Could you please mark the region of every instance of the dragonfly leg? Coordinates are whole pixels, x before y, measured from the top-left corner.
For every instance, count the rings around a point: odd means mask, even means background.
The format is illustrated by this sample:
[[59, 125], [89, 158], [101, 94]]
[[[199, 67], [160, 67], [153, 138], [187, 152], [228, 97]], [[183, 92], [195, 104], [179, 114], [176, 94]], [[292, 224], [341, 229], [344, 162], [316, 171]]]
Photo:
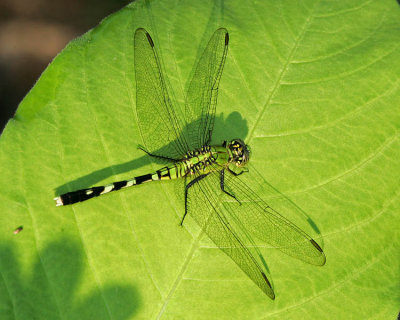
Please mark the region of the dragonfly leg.
[[[220, 186], [222, 191], [233, 198], [241, 205], [241, 202], [237, 199], [235, 195], [229, 192], [224, 189], [224, 170], [226, 169], [222, 169], [220, 172]], [[235, 175], [239, 175], [244, 172], [242, 170], [242, 172], [238, 174], [234, 173]], [[229, 168], [228, 170], [230, 171]]]
[[138, 148], [140, 150], [144, 152], [148, 155], [152, 157], [158, 158], [160, 159], [167, 160], [172, 162], [176, 162], [178, 160], [171, 158], [167, 157], [153, 154], [146, 150], [143, 146], [139, 145]]
[[228, 167], [227, 170], [232, 174], [235, 176], [238, 176], [244, 173], [244, 172], [248, 172], [248, 170], [249, 169], [245, 168], [239, 173], [237, 173], [232, 170]]
[[203, 179], [210, 174], [208, 172], [207, 174], [203, 174], [197, 177], [188, 183], [185, 188], [185, 212], [183, 217], [180, 223], [180, 226], [184, 225], [183, 224], [183, 222], [187, 214], [187, 200], [188, 192], [189, 188], [193, 186], [196, 183]]

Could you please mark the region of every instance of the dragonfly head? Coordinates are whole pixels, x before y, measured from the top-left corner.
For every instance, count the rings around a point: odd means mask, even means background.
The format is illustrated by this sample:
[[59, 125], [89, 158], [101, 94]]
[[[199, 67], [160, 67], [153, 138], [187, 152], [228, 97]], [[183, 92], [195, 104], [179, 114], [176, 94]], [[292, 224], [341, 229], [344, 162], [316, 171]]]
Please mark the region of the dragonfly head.
[[234, 163], [237, 167], [243, 167], [247, 164], [249, 160], [250, 152], [249, 147], [245, 144], [243, 140], [239, 139], [235, 139], [228, 142], [227, 142], [226, 146], [228, 151], [230, 155], [230, 162]]

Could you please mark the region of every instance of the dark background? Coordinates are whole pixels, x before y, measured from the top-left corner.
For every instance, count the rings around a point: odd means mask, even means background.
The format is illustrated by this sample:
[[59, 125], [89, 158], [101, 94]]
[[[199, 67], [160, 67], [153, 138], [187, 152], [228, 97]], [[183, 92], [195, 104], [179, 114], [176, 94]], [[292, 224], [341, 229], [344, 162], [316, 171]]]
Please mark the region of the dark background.
[[70, 40], [81, 35], [98, 24], [105, 17], [128, 4], [131, 0], [4, 0], [0, 0], [0, 134], [8, 120], [13, 116], [19, 104], [51, 61], [66, 45]]

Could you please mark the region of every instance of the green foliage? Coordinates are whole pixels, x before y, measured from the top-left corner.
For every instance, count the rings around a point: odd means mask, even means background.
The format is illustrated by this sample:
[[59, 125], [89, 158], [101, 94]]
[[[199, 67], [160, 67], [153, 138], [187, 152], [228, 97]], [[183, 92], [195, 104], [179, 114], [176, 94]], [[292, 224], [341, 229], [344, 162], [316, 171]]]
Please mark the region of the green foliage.
[[[0, 140], [0, 275], [0, 319], [6, 319], [280, 319], [395, 319], [399, 304], [399, 255], [400, 89], [400, 6], [395, 0], [369, 1], [191, 1], [166, 1], [138, 1], [104, 20], [99, 26], [69, 44], [50, 65], [21, 104], [14, 119], [9, 122]], [[272, 302], [219, 250], [202, 235], [190, 219], [182, 229], [178, 225], [183, 213], [181, 199], [175, 195], [173, 183], [155, 183], [128, 189], [77, 205], [57, 208], [52, 198], [63, 192], [130, 177], [158, 168], [135, 147], [141, 143], [136, 117], [133, 54], [133, 32], [138, 27], [145, 27], [153, 37], [176, 101], [181, 103], [194, 66], [213, 31], [222, 25], [230, 31], [230, 46], [219, 94], [215, 141], [237, 135], [245, 138], [252, 148], [252, 165], [265, 185], [269, 183], [299, 206], [306, 215], [292, 219], [308, 232], [314, 223], [314, 238], [323, 245], [328, 263], [321, 268], [305, 264], [270, 248], [261, 248], [271, 274], [277, 299]], [[12, 230], [21, 225], [25, 228], [15, 236]]]

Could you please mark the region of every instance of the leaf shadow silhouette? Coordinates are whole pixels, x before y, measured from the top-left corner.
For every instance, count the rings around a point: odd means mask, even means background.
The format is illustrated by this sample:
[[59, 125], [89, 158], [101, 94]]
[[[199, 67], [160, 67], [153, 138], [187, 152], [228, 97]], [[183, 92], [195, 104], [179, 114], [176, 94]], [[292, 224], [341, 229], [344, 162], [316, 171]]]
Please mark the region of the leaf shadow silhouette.
[[83, 274], [82, 251], [75, 242], [66, 237], [50, 244], [38, 253], [30, 272], [26, 273], [19, 262], [25, 258], [17, 255], [16, 248], [11, 242], [0, 244], [0, 270], [1, 274], [0, 283], [0, 319], [7, 319], [118, 319], [123, 320], [132, 317], [137, 311], [140, 306], [140, 296], [134, 287], [124, 284], [108, 284], [102, 287], [98, 286], [90, 291], [85, 288], [86, 295], [81, 293], [81, 282]]

